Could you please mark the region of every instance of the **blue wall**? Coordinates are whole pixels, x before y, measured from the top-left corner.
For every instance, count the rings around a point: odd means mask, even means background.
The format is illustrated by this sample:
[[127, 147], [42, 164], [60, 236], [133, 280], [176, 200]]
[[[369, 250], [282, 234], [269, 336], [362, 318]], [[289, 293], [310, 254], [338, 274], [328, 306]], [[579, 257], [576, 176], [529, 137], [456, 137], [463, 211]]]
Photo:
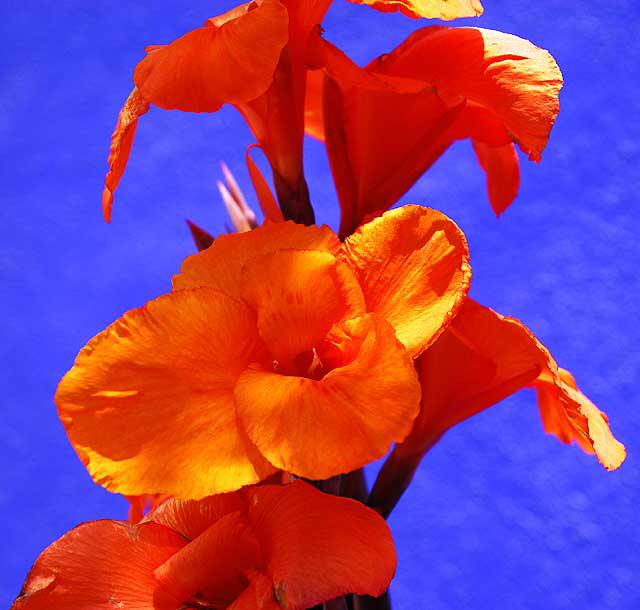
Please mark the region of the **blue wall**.
[[[469, 237], [474, 273], [472, 295], [486, 305], [525, 321], [565, 367], [573, 371], [582, 389], [610, 416], [614, 433], [627, 445], [629, 457], [619, 471], [608, 475], [594, 459], [543, 434], [532, 391], [525, 391], [450, 431], [424, 462], [413, 485], [391, 519], [401, 561], [392, 590], [396, 609], [640, 609], [639, 428], [636, 418], [639, 369], [638, 276], [639, 108], [637, 103], [640, 11], [632, 0], [603, 3], [485, 0], [486, 16], [457, 22], [497, 29], [522, 36], [551, 51], [565, 74], [561, 113], [540, 166], [523, 161], [521, 196], [499, 221], [492, 216], [485, 193], [484, 179], [467, 142], [456, 144], [403, 200], [438, 207], [457, 221]], [[51, 401], [57, 382], [86, 341], [125, 311], [169, 290], [170, 278], [193, 247], [183, 221], [186, 216], [215, 233], [224, 232], [225, 218], [214, 186], [222, 158], [246, 185], [243, 154], [252, 137], [234, 110], [227, 108], [215, 115], [193, 115], [155, 110], [143, 117], [129, 167], [117, 196], [112, 226], [101, 222], [100, 200], [110, 136], [119, 108], [131, 89], [131, 73], [146, 44], [167, 42], [232, 5], [228, 2], [163, 0], [126, 3], [80, 0], [19, 2], [8, 0], [0, 11], [2, 69], [0, 73], [0, 133], [3, 343], [0, 508], [3, 544], [0, 595], [5, 606], [14, 598], [30, 565], [42, 549], [80, 521], [125, 515], [125, 502], [93, 484], [70, 448]], [[325, 23], [326, 37], [363, 62], [391, 48], [422, 23], [336, 0]], [[321, 221], [337, 223], [337, 206], [321, 145], [308, 142], [308, 178]]]

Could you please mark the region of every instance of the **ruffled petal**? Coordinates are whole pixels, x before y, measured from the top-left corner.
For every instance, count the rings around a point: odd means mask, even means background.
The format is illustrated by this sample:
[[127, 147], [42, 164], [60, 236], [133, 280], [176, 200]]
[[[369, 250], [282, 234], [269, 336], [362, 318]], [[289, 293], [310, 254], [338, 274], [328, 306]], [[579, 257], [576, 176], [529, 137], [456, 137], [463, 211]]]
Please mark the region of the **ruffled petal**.
[[440, 212], [417, 206], [404, 206], [387, 212], [383, 216], [363, 225], [345, 241], [344, 248], [348, 262], [354, 270], [365, 295], [367, 310], [386, 318], [395, 328], [397, 336], [413, 357], [417, 356], [437, 338], [462, 305], [468, 291], [471, 277], [467, 244], [463, 234], [455, 224]]
[[395, 572], [396, 556], [390, 531], [383, 519], [372, 510], [353, 500], [322, 493], [305, 483], [299, 481], [285, 486], [264, 486], [252, 488], [244, 492], [251, 500], [248, 504], [248, 516], [261, 543], [267, 562], [265, 570], [271, 578], [280, 607], [301, 610], [348, 593], [379, 595], [387, 589]]
[[238, 429], [232, 389], [240, 372], [246, 367], [257, 340], [254, 316], [247, 306], [212, 289], [205, 288], [171, 293], [150, 302], [144, 307], [130, 312], [92, 340], [80, 353], [74, 366], [61, 382], [56, 395], [59, 413], [72, 443], [95, 481], [111, 490], [130, 495], [161, 493], [186, 498], [195, 498], [231, 490], [260, 480], [274, 471]]
[[247, 102], [258, 97], [269, 88], [281, 52], [288, 40], [288, 17], [286, 8], [278, 0], [264, 0], [245, 4], [226, 15], [208, 21], [206, 26], [192, 31], [166, 46], [154, 47], [136, 67], [134, 81], [146, 100], [159, 107], [194, 112], [215, 112], [222, 104]]
[[210, 248], [185, 259], [179, 275], [174, 276], [173, 281], [174, 290], [204, 286], [210, 286], [230, 295], [240, 297], [242, 293], [242, 283], [239, 278], [243, 265], [252, 258], [256, 259], [281, 249], [320, 250], [336, 253], [340, 250], [340, 242], [328, 226], [304, 226], [290, 222], [267, 224], [242, 234], [220, 235]]
[[168, 528], [155, 524], [131, 525], [123, 522], [103, 520], [82, 524], [66, 534], [47, 548], [40, 556], [31, 570], [20, 594], [12, 606], [12, 610], [110, 610], [114, 608], [135, 608], [141, 610], [174, 610], [177, 606], [177, 600], [161, 589], [153, 576], [153, 571], [187, 543], [183, 538]]
[[563, 83], [560, 71], [553, 57], [546, 51], [537, 47], [527, 40], [501, 32], [478, 28], [453, 28], [442, 26], [433, 26], [417, 30], [392, 52], [380, 58], [369, 66], [377, 72], [421, 80], [435, 88], [439, 97], [449, 106], [456, 106], [462, 101], [471, 106], [479, 106], [490, 111], [493, 117], [501, 122], [531, 160], [539, 161], [559, 109], [558, 95]]
[[139, 117], [149, 111], [149, 104], [143, 97], [136, 87], [134, 88], [125, 103], [119, 114], [116, 128], [111, 139], [111, 145], [108, 160], [109, 170], [105, 179], [105, 184], [102, 196], [102, 208], [105, 221], [110, 222], [115, 191], [121, 179], [127, 164], [133, 143]]
[[483, 8], [479, 0], [349, 0], [358, 4], [364, 4], [382, 12], [392, 12], [399, 11], [408, 17], [419, 18], [433, 18], [445, 20], [450, 20], [463, 17], [471, 17], [480, 16], [483, 12]]
[[335, 326], [317, 352], [320, 365], [330, 370], [318, 379], [281, 375], [266, 366], [252, 365], [242, 373], [234, 390], [241, 421], [251, 439], [272, 464], [294, 474], [312, 479], [322, 479], [353, 470], [384, 455], [392, 442], [404, 439], [418, 410], [420, 391], [411, 357], [397, 340], [390, 324], [373, 313]]

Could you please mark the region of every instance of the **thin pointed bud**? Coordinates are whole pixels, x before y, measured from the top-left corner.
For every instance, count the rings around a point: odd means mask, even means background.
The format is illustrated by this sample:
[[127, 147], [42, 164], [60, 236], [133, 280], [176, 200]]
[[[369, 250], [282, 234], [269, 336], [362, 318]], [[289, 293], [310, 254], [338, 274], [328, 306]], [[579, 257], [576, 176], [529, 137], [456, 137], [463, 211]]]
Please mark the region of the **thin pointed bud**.
[[186, 221], [189, 227], [192, 236], [198, 250], [199, 251], [205, 250], [213, 244], [214, 238], [207, 231], [199, 227], [199, 226], [187, 219]]
[[221, 162], [221, 166], [228, 189], [232, 195], [250, 227], [252, 229], [257, 227], [258, 225], [255, 214], [247, 202], [241, 189], [232, 173], [225, 162]]
[[221, 182], [217, 180], [217, 186], [232, 223], [237, 233], [241, 233], [250, 231], [251, 227], [242, 212], [237, 201], [226, 186]]
[[265, 218], [273, 222], [282, 222], [284, 218], [276, 200], [267, 182], [259, 168], [250, 155], [250, 150], [255, 147], [260, 148], [260, 146], [255, 144], [248, 147], [246, 151], [246, 161], [249, 174], [261, 208]]

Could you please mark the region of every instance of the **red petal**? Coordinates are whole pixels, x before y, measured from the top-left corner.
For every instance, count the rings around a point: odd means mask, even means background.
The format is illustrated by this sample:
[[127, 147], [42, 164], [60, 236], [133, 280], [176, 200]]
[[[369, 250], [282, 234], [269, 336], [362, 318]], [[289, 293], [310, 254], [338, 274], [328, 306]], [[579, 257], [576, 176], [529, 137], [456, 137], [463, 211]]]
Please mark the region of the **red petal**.
[[249, 488], [243, 492], [250, 498], [248, 514], [265, 554], [267, 564], [266, 571], [272, 579], [276, 595], [281, 607], [294, 610], [307, 608], [350, 592], [378, 596], [387, 589], [395, 571], [396, 559], [393, 541], [388, 526], [378, 514], [353, 500], [324, 494], [302, 481], [283, 486], [265, 486]]
[[473, 146], [479, 162], [486, 174], [489, 199], [494, 212], [498, 216], [512, 203], [518, 193], [520, 181], [519, 161], [515, 147], [512, 143], [499, 146], [492, 146], [477, 140], [473, 140]]
[[30, 572], [20, 595], [12, 606], [12, 610], [110, 610], [116, 608], [135, 608], [139, 610], [176, 610], [176, 599], [160, 589], [153, 575], [153, 571], [187, 543], [183, 538], [169, 529], [155, 524], [131, 525], [123, 522], [106, 520], [86, 523], [70, 531], [46, 549], [40, 556]]
[[276, 0], [264, 0], [258, 4], [252, 2], [236, 9], [229, 14], [209, 21], [207, 26], [192, 31], [166, 46], [156, 48], [135, 68], [134, 81], [146, 99], [153, 104], [166, 109], [177, 109], [194, 112], [212, 112], [218, 110], [222, 104], [247, 102], [261, 95], [270, 86], [280, 54], [288, 39], [288, 18], [286, 8]]

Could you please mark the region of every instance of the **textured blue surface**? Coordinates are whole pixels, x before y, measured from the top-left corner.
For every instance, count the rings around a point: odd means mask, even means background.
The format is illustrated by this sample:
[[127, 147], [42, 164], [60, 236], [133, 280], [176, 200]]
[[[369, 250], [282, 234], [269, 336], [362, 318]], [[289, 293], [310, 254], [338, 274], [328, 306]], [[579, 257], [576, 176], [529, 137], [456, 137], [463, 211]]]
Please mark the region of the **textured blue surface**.
[[[546, 609], [640, 609], [639, 438], [637, 391], [640, 363], [637, 194], [640, 190], [638, 72], [640, 11], [632, 0], [605, 3], [531, 2], [487, 0], [485, 17], [457, 22], [503, 30], [529, 39], [552, 52], [565, 74], [561, 113], [540, 166], [522, 160], [523, 180], [519, 199], [497, 222], [486, 200], [483, 176], [466, 142], [455, 145], [403, 200], [438, 207], [458, 222], [470, 240], [474, 273], [472, 295], [482, 303], [523, 320], [543, 340], [563, 366], [573, 371], [582, 389], [610, 416], [614, 433], [628, 446], [628, 460], [617, 473], [607, 474], [594, 459], [543, 434], [533, 395], [527, 390], [450, 431], [427, 458], [391, 520], [401, 562], [392, 590], [396, 610]], [[121, 3], [82, 0], [10, 2], [0, 8], [0, 116], [2, 195], [0, 210], [3, 342], [0, 507], [3, 548], [0, 569], [0, 606], [8, 605], [40, 550], [82, 520], [125, 516], [125, 501], [94, 486], [70, 447], [51, 403], [56, 384], [84, 343], [123, 312], [169, 290], [171, 275], [193, 247], [183, 221], [187, 216], [216, 234], [224, 230], [225, 219], [215, 188], [218, 161], [224, 158], [245, 185], [244, 148], [252, 139], [236, 112], [227, 107], [214, 116], [152, 110], [141, 122], [132, 158], [117, 196], [112, 226], [102, 223], [99, 202], [110, 136], [118, 111], [131, 87], [130, 75], [146, 44], [167, 42], [232, 5], [228, 2], [176, 1]], [[422, 23], [336, 0], [325, 23], [326, 37], [363, 62], [391, 48]], [[336, 223], [337, 206], [321, 145], [308, 142], [308, 178], [321, 221]]]

